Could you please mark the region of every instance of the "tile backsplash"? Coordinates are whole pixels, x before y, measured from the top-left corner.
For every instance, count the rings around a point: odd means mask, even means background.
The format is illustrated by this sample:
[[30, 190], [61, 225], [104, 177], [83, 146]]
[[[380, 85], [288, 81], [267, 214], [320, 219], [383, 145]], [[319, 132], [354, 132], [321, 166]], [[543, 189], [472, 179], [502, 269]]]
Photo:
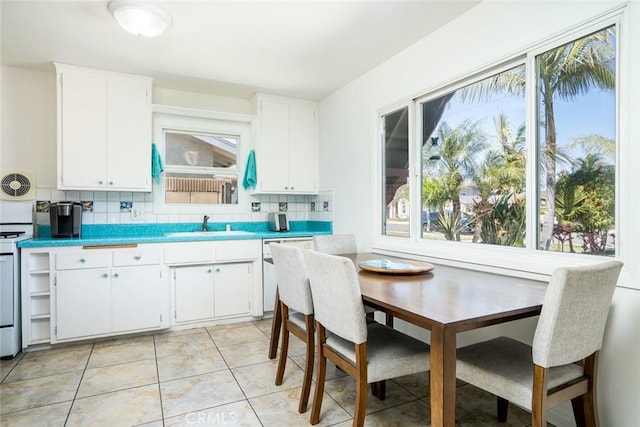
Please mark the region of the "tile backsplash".
[[[158, 213], [154, 212], [153, 193], [65, 191], [48, 188], [36, 188], [36, 216], [38, 224], [49, 224], [49, 203], [63, 200], [76, 201], [83, 203], [83, 223], [88, 224], [149, 223], [193, 222], [200, 222], [203, 214]], [[325, 190], [316, 195], [251, 195], [248, 208], [239, 207], [237, 212], [229, 213], [227, 206], [224, 212], [215, 212], [219, 208], [215, 205], [204, 206], [203, 212], [210, 216], [210, 222], [266, 221], [270, 212], [287, 212], [292, 221], [333, 221], [333, 190]]]

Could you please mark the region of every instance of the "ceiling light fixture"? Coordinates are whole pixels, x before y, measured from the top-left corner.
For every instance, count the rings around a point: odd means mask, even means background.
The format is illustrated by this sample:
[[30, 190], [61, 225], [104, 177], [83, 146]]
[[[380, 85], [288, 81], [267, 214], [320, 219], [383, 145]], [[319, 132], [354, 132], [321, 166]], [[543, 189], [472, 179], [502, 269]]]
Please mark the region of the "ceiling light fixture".
[[171, 25], [172, 21], [171, 17], [165, 11], [145, 0], [111, 0], [108, 4], [108, 9], [120, 26], [126, 31], [140, 37], [155, 37], [160, 35]]

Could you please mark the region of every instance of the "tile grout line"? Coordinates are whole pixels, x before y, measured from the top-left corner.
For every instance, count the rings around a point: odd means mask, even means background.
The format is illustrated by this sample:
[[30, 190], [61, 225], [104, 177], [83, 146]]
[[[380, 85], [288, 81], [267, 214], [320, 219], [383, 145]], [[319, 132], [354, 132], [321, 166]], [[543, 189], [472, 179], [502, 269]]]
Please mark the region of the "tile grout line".
[[208, 328], [204, 328], [218, 350], [224, 362], [227, 367], [227, 369], [233, 378], [238, 388], [242, 393], [244, 397], [244, 401], [248, 404], [256, 417], [260, 423], [262, 427], [264, 427], [264, 423], [249, 400], [245, 392], [240, 385], [235, 375], [229, 365], [226, 359], [222, 353], [219, 349]]
[[156, 334], [152, 335], [153, 339], [154, 351], [154, 357], [156, 369], [158, 391], [162, 425], [165, 426], [165, 421], [163, 404], [162, 395], [162, 389], [160, 383], [160, 378], [158, 358], [157, 352], [156, 339]]
[[[0, 384], [4, 384], [6, 379], [20, 363], [21, 363], [25, 353], [21, 351], [21, 353], [22, 355], [16, 363], [9, 370], [0, 380]], [[14, 356], [17, 357], [17, 356], [18, 355]]]
[[74, 397], [72, 398], [72, 402], [70, 406], [65, 419], [64, 424], [66, 426], [69, 420], [69, 418], [73, 409], [83, 380], [90, 360], [92, 355], [95, 348], [95, 343], [93, 343], [85, 364], [85, 366], [82, 372]]

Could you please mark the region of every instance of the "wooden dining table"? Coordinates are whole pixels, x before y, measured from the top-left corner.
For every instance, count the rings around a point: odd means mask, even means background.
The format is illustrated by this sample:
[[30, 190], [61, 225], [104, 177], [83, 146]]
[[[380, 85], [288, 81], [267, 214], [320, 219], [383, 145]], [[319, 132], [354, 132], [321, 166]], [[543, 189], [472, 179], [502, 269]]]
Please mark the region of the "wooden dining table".
[[[548, 282], [520, 278], [457, 267], [434, 264], [434, 269], [430, 272], [419, 274], [388, 274], [359, 270], [358, 276], [363, 302], [367, 305], [410, 323], [430, 331], [430, 395], [431, 427], [453, 427], [455, 423], [457, 333], [538, 315], [541, 309]], [[281, 321], [280, 305], [276, 294], [269, 352], [270, 359], [276, 357]], [[408, 261], [402, 258], [373, 253], [344, 254], [358, 267], [362, 261], [385, 259], [398, 262]]]

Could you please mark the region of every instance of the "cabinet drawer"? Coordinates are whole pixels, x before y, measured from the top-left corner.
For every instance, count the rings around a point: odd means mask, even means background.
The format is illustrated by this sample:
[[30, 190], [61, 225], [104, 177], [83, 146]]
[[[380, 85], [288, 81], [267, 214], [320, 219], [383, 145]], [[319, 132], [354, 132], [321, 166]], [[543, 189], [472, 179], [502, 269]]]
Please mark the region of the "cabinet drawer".
[[230, 242], [219, 243], [216, 245], [215, 252], [215, 260], [218, 261], [252, 260], [260, 258], [260, 245], [253, 241], [228, 241]]
[[82, 251], [58, 254], [56, 257], [56, 270], [79, 269], [105, 267], [110, 267], [110, 251], [101, 251], [89, 250], [87, 251]]
[[164, 253], [164, 260], [165, 264], [173, 265], [178, 264], [196, 264], [209, 263], [214, 261], [214, 252], [212, 243], [188, 243], [186, 244], [171, 244], [166, 247]]
[[159, 248], [136, 248], [134, 249], [118, 249], [113, 251], [113, 266], [117, 267], [122, 266], [149, 265], [156, 265], [161, 263], [161, 252]]

